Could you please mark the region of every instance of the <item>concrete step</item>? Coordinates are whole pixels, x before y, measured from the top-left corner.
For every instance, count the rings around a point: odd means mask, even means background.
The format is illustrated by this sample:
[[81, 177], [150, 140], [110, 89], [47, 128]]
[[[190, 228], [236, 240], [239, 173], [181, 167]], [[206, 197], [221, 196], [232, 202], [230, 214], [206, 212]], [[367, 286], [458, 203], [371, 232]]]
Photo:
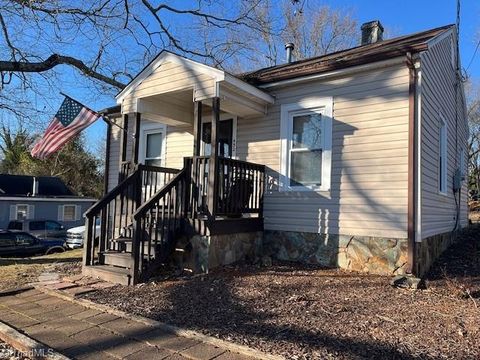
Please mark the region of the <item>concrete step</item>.
[[109, 265], [126, 268], [130, 269], [132, 265], [132, 260], [131, 255], [130, 253], [126, 253], [116, 252], [108, 251], [110, 252], [104, 252], [99, 254], [99, 262], [102, 264]]
[[95, 265], [93, 266], [84, 266], [82, 273], [85, 275], [104, 280], [110, 282], [125, 285], [131, 285], [132, 281], [129, 269], [107, 265]]

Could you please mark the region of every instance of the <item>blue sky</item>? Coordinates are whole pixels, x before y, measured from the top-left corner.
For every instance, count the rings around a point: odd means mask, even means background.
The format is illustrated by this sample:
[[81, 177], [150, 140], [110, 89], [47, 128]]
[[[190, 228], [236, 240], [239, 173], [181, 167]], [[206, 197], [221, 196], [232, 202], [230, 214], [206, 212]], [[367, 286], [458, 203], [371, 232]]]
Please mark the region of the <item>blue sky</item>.
[[[355, 16], [360, 24], [367, 21], [379, 19], [390, 34], [396, 36], [424, 30], [452, 23], [456, 21], [456, 0], [359, 0], [355, 1], [349, 0], [325, 0], [324, 3], [334, 8], [347, 8], [352, 9]], [[472, 58], [477, 43], [480, 39], [480, 1], [476, 0], [462, 0], [461, 17], [460, 46], [462, 66], [466, 67]], [[87, 89], [77, 89], [73, 87], [63, 88], [63, 91], [81, 100], [88, 99], [86, 104], [97, 110], [115, 104], [114, 99], [108, 96], [96, 98], [93, 102]], [[95, 143], [99, 141], [105, 132], [105, 125], [99, 121], [86, 130], [86, 137], [93, 150]], [[469, 70], [468, 74], [474, 79], [480, 79], [480, 50], [479, 50]], [[306, 7], [308, 11], [308, 0]]]

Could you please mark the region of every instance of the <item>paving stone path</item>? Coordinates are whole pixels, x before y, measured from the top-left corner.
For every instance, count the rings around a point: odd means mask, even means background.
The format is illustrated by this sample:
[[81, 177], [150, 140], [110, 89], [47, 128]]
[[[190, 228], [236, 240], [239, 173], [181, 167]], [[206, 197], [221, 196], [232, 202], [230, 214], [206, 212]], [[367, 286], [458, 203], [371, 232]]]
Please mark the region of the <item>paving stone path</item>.
[[[41, 291], [37, 289], [32, 289], [17, 294], [0, 297], [0, 320], [42, 343], [71, 358], [78, 359], [166, 359], [170, 360], [193, 359], [204, 360], [208, 359], [223, 360], [254, 360], [254, 358], [231, 352], [223, 348], [194, 339], [175, 335], [165, 330], [153, 327], [140, 322], [118, 316], [98, 310], [85, 307], [79, 304]], [[51, 287], [62, 287], [52, 282]]]

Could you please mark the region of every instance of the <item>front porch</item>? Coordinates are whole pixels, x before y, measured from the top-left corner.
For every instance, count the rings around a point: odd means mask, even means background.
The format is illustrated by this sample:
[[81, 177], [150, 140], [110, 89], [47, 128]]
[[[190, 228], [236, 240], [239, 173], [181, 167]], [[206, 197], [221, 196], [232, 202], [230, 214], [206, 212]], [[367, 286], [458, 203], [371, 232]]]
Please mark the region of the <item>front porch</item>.
[[[84, 245], [83, 271], [87, 274], [126, 284], [134, 284], [151, 276], [162, 266], [171, 262], [177, 252], [186, 252], [185, 248], [192, 247], [189, 240], [195, 237], [213, 238], [227, 234], [245, 234], [263, 231], [263, 199], [265, 184], [265, 166], [235, 159], [235, 139], [233, 129], [228, 137], [221, 128], [221, 119], [264, 114], [268, 104], [274, 102], [271, 96], [219, 70], [195, 63], [167, 52], [154, 67], [151, 63], [148, 74], [143, 72], [116, 98], [120, 104], [123, 118], [122, 144], [120, 154], [119, 183], [86, 213], [86, 235]], [[151, 164], [145, 152], [155, 144], [142, 143], [140, 136], [142, 122], [146, 120], [172, 126], [192, 126], [193, 142], [189, 150], [176, 155], [182, 159], [183, 165], [178, 168], [165, 167], [162, 157], [155, 158]], [[129, 148], [129, 135], [133, 140]], [[133, 134], [128, 132], [128, 128], [133, 128]], [[205, 125], [208, 121], [208, 135]]]

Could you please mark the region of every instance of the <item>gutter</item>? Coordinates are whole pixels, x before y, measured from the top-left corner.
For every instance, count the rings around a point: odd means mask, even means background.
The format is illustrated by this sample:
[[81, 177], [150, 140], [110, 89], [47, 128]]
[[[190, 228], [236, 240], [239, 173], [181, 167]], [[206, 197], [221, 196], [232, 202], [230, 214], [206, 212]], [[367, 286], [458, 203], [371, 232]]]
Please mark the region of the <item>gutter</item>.
[[407, 229], [408, 237], [407, 260], [407, 273], [411, 274], [415, 273], [416, 256], [415, 251], [416, 243], [415, 235], [416, 237], [416, 212], [417, 214], [416, 203], [417, 185], [416, 181], [417, 177], [417, 171], [418, 155], [416, 151], [416, 147], [419, 139], [417, 139], [417, 115], [416, 102], [417, 80], [417, 73], [411, 53], [407, 53], [406, 60], [406, 64], [409, 69], [409, 125], [408, 148], [408, 213], [407, 217], [408, 221]]

